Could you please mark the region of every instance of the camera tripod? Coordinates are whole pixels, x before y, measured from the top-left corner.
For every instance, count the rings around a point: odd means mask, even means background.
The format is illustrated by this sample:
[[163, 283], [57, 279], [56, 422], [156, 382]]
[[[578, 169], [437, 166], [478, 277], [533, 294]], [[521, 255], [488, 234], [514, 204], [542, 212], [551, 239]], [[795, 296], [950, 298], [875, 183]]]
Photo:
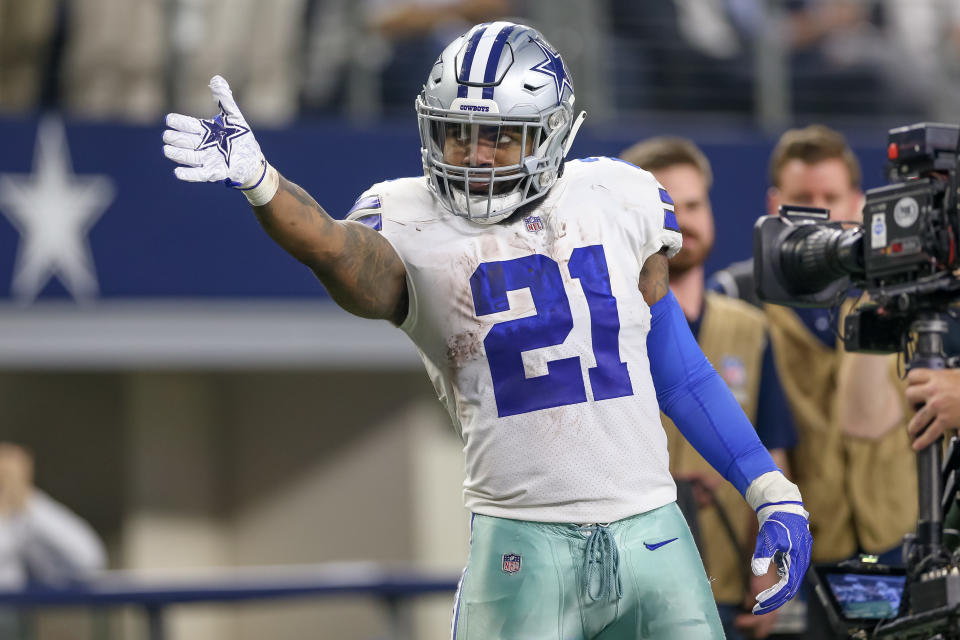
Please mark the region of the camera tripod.
[[[956, 498], [960, 476], [960, 439], [953, 437], [945, 460], [942, 454], [942, 436], [917, 454], [919, 508], [916, 534], [907, 534], [904, 540], [904, 559], [908, 569], [900, 610], [897, 618], [879, 625], [869, 637], [896, 640], [960, 640], [960, 563], [944, 544], [943, 515]], [[906, 352], [909, 368], [945, 369], [949, 364], [943, 354], [943, 337], [948, 330], [944, 309], [918, 312], [909, 327], [917, 339], [912, 355]]]

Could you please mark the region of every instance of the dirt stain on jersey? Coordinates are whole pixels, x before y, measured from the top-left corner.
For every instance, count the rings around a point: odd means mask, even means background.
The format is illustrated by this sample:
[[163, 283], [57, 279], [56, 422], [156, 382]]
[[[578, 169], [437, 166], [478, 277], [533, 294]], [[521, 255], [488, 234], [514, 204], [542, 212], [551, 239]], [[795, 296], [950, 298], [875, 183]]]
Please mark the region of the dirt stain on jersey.
[[535, 423], [539, 436], [544, 443], [554, 443], [562, 437], [570, 438], [571, 436], [582, 437], [583, 425], [580, 411], [571, 412], [562, 407], [552, 407], [542, 411], [542, 417]]
[[557, 234], [555, 239], [558, 240], [566, 236], [567, 234], [567, 222], [563, 221]]
[[453, 256], [453, 266], [456, 271], [466, 274], [469, 279], [478, 264], [476, 259], [472, 256], [463, 254]]
[[501, 255], [501, 247], [499, 241], [494, 235], [491, 234], [486, 236], [481, 237], [479, 244], [479, 249], [477, 253], [478, 258], [478, 262], [484, 262]]
[[451, 369], [455, 374], [465, 366], [469, 361], [481, 358], [483, 357], [483, 351], [481, 333], [479, 330], [470, 330], [452, 336], [447, 342], [447, 350], [446, 354], [448, 363]]

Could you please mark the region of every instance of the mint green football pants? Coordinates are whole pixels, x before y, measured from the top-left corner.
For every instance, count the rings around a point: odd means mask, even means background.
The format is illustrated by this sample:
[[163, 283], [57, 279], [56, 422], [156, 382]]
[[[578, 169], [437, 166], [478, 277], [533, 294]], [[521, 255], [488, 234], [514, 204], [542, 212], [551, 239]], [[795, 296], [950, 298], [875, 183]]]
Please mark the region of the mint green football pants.
[[472, 521], [471, 551], [454, 604], [453, 640], [706, 640], [724, 637], [708, 580], [691, 534], [675, 502], [649, 512], [614, 522], [605, 527], [530, 522], [475, 515]]

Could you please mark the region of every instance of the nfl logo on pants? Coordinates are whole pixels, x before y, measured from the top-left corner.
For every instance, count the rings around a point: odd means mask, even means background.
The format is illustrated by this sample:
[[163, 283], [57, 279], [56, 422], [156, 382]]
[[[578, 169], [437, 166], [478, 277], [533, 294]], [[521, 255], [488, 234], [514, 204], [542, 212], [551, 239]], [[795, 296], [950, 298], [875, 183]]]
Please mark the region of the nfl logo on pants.
[[502, 557], [502, 572], [509, 574], [515, 574], [519, 572], [521, 567], [521, 556], [517, 554], [504, 554]]

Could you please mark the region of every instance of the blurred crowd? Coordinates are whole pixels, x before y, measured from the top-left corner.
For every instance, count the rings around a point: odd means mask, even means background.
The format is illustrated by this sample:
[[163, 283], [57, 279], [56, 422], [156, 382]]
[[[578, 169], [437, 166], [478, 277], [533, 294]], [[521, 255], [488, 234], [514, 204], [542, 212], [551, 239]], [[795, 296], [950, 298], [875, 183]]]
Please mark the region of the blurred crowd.
[[614, 0], [611, 5], [617, 56], [627, 76], [640, 79], [636, 86], [618, 84], [618, 105], [634, 98], [655, 109], [702, 109], [745, 112], [753, 109], [757, 90], [785, 92], [785, 105], [794, 113], [819, 116], [888, 113], [925, 115], [953, 114], [958, 103], [957, 78], [960, 71], [960, 3], [950, 0], [673, 0], [642, 3]]
[[82, 117], [151, 122], [170, 109], [193, 114], [209, 111], [207, 81], [215, 72], [227, 77], [240, 95], [250, 118], [259, 124], [280, 126], [300, 116], [334, 114], [359, 119], [410, 112], [415, 88], [444, 43], [474, 23], [497, 18], [515, 18], [537, 25], [566, 56], [582, 100], [595, 116], [610, 118], [648, 110], [729, 112], [755, 116], [761, 96], [779, 95], [782, 107], [799, 116], [891, 114], [950, 120], [960, 102], [960, 3], [951, 0], [599, 0], [590, 3], [573, 0], [276, 0], [270, 3], [243, 0], [0, 0], [0, 114], [55, 107]]

